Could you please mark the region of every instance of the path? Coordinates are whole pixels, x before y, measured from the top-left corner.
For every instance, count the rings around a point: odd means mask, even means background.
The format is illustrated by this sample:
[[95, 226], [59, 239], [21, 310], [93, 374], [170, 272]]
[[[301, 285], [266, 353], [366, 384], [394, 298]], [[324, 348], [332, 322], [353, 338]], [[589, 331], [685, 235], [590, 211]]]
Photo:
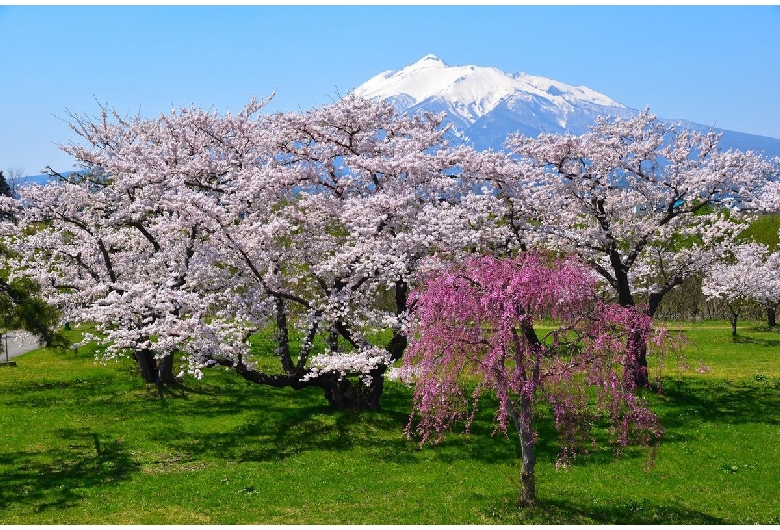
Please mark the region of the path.
[[[15, 357], [41, 347], [41, 345], [35, 337], [24, 331], [10, 331], [7, 335], [3, 334], [0, 338], [0, 362], [5, 362]], [[6, 356], [6, 336], [7, 340], [8, 351]]]

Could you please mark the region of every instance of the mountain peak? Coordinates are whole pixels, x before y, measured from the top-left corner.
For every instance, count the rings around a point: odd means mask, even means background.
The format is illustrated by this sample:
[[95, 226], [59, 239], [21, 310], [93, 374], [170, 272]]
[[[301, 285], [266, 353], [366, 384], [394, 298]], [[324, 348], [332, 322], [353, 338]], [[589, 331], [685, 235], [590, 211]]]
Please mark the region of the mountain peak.
[[[581, 134], [588, 131], [598, 117], [627, 118], [639, 113], [586, 86], [572, 86], [565, 83], [522, 72], [512, 75], [493, 67], [469, 66], [450, 66], [435, 55], [429, 53], [414, 63], [396, 71], [385, 71], [368, 80], [353, 91], [355, 95], [371, 99], [389, 100], [400, 112], [414, 113], [421, 110], [437, 113], [445, 112], [453, 133], [458, 139], [479, 148], [501, 149], [508, 133], [519, 132], [528, 136], [537, 136], [540, 132]], [[724, 146], [763, 151], [768, 157], [780, 153], [780, 140], [726, 131]], [[706, 131], [709, 127], [692, 124], [694, 129]]]
[[437, 56], [432, 54], [427, 54], [419, 60], [406, 68], [410, 68], [439, 67], [448, 67], [448, 65], [441, 59]]
[[584, 87], [575, 87], [547, 79], [526, 74], [510, 75], [496, 68], [473, 66], [449, 66], [437, 56], [428, 54], [416, 62], [397, 71], [389, 71], [379, 74], [357, 88], [354, 93], [359, 96], [376, 99], [391, 99], [404, 110], [434, 100], [441, 106], [447, 107], [447, 111], [451, 118], [471, 124], [501, 104], [509, 104], [513, 101], [535, 99], [544, 107], [557, 109], [558, 123], [565, 127], [566, 117], [573, 106], [590, 105], [622, 109], [624, 106], [599, 93]]

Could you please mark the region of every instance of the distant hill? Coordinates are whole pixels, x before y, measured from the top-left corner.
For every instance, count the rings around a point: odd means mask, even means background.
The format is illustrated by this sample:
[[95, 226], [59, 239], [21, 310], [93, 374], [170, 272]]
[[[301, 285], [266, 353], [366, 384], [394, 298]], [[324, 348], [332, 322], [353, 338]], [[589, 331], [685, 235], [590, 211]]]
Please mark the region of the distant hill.
[[54, 179], [48, 175], [41, 174], [39, 175], [34, 175], [22, 177], [17, 181], [19, 185], [33, 184], [37, 184], [41, 185], [46, 184]]
[[[56, 182], [58, 178], [45, 174], [40, 174], [36, 175], [21, 177], [18, 182], [19, 185], [34, 184], [43, 185], [47, 184], [51, 182]], [[79, 172], [76, 170], [72, 171], [62, 172], [61, 174], [66, 177], [70, 175]]]
[[[389, 100], [401, 111], [425, 110], [438, 113], [445, 111], [459, 139], [479, 149], [503, 149], [503, 143], [509, 133], [518, 132], [535, 138], [540, 132], [582, 134], [601, 116], [628, 118], [640, 112], [586, 87], [576, 87], [560, 82], [524, 73], [508, 74], [496, 68], [475, 66], [450, 66], [434, 55], [427, 55], [415, 63], [399, 70], [380, 73], [355, 89], [354, 94], [368, 98]], [[721, 147], [758, 151], [769, 157], [780, 156], [780, 139], [715, 128], [719, 132], [723, 132]], [[711, 127], [684, 120], [658, 118], [662, 121], [690, 129], [708, 131]]]

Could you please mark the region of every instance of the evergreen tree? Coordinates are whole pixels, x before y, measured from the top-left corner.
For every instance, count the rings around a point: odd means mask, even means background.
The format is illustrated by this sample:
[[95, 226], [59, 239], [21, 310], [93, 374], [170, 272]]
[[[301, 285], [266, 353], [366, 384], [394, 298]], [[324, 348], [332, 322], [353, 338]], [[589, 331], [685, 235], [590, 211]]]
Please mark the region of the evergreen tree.
[[[48, 346], [66, 346], [66, 340], [55, 331], [59, 320], [59, 313], [56, 308], [46, 303], [40, 295], [40, 286], [34, 281], [28, 278], [20, 278], [9, 280], [8, 270], [2, 269], [0, 273], [0, 334], [4, 334], [10, 331], [20, 329], [31, 333]], [[6, 180], [4, 174], [0, 170], [0, 196], [13, 197], [13, 190]], [[0, 207], [0, 218], [4, 221], [16, 221], [13, 212]], [[10, 256], [10, 251], [6, 246], [4, 241], [0, 241], [0, 257], [4, 259]]]
[[13, 193], [11, 187], [6, 180], [5, 176], [2, 170], [0, 170], [0, 195], [8, 197], [12, 197]]

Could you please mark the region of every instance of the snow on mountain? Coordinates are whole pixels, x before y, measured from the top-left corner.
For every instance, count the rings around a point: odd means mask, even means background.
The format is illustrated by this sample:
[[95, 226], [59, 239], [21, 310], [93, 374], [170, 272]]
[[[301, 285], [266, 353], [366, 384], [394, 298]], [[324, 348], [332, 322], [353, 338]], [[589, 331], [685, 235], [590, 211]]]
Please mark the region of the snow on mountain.
[[[549, 101], [554, 108], [565, 108], [573, 102], [581, 102], [604, 106], [624, 108], [624, 106], [599, 93], [584, 87], [574, 87], [547, 79], [522, 73], [511, 75], [492, 67], [463, 66], [450, 67], [435, 55], [427, 55], [419, 61], [396, 72], [388, 71], [374, 77], [356, 89], [355, 94], [370, 98], [379, 97], [383, 99], [407, 96], [412, 107], [432, 98], [441, 98], [451, 103], [461, 117], [473, 122], [493, 110], [503, 101], [510, 97], [522, 94], [526, 97], [536, 97]], [[566, 126], [562, 119], [561, 126]]]
[[354, 90], [355, 94], [363, 97], [391, 100], [400, 110], [413, 112], [419, 109], [437, 112], [445, 111], [461, 137], [477, 144], [493, 144], [492, 137], [516, 130], [535, 135], [542, 131], [555, 132], [584, 132], [587, 125], [593, 123], [597, 114], [625, 115], [630, 109], [606, 96], [586, 87], [576, 87], [541, 77], [522, 73], [511, 75], [493, 67], [463, 66], [449, 66], [435, 55], [427, 55], [418, 61], [397, 71], [386, 71], [372, 78]]
[[[421, 110], [432, 112], [445, 112], [454, 127], [456, 136], [480, 149], [488, 148], [501, 149], [508, 133], [515, 132], [535, 136], [542, 132], [582, 134], [601, 116], [628, 118], [639, 112], [611, 99], [605, 95], [583, 86], [577, 87], [545, 78], [524, 73], [508, 74], [496, 68], [475, 66], [450, 66], [435, 55], [427, 55], [418, 61], [397, 71], [385, 71], [373, 77], [355, 89], [354, 94], [367, 98], [389, 100], [400, 110], [412, 113]], [[757, 150], [771, 156], [780, 155], [780, 140], [725, 130], [722, 146]], [[690, 129], [709, 130], [708, 126], [684, 122]]]

